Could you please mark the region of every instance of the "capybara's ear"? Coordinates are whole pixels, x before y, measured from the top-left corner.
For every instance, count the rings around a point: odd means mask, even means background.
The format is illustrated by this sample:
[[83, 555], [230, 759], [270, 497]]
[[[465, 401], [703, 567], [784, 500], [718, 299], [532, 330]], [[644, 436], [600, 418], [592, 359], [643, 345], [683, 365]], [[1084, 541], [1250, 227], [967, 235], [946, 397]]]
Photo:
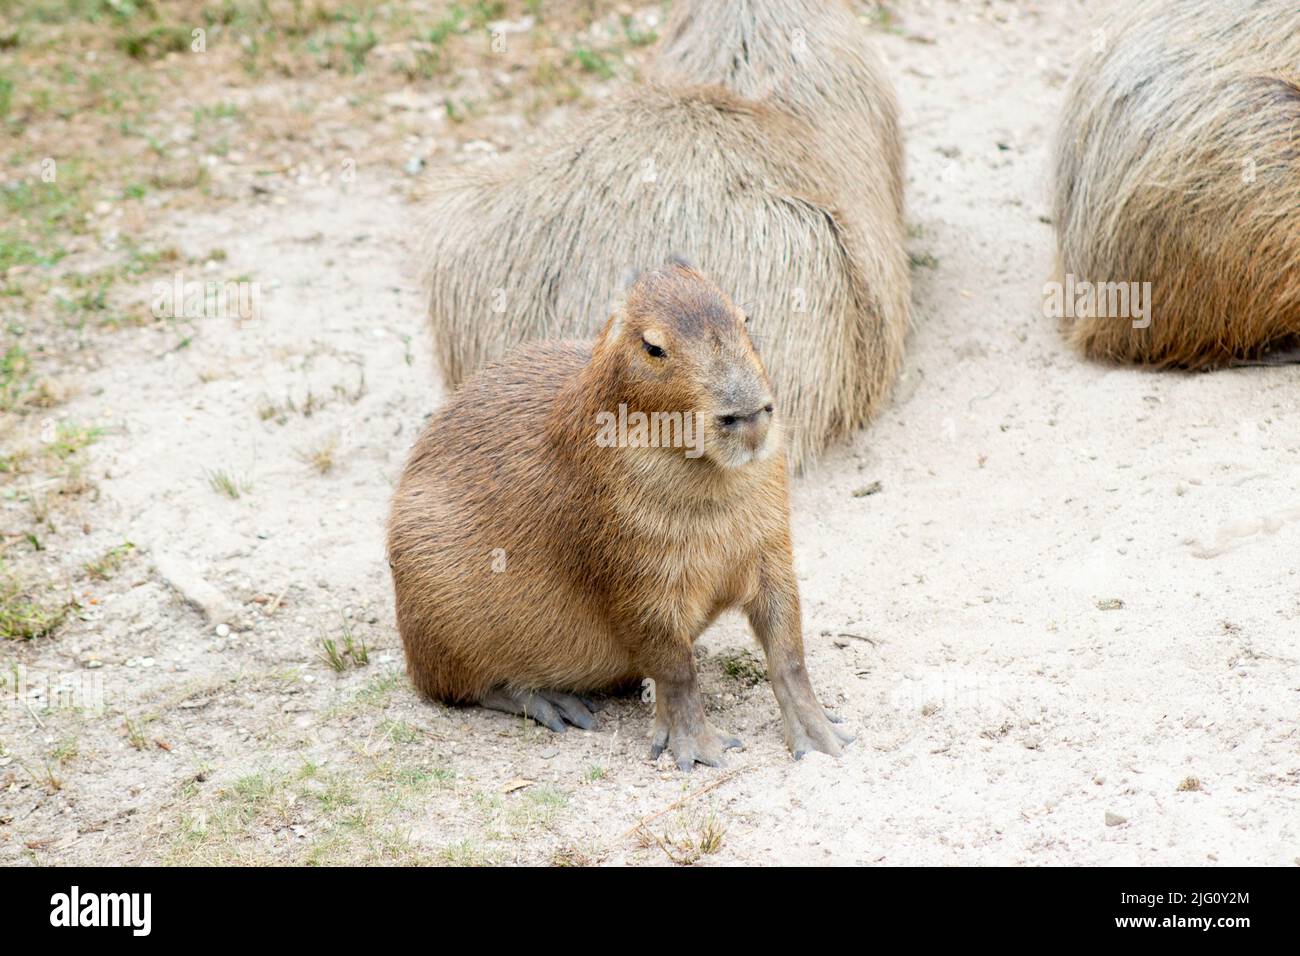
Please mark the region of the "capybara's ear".
[[676, 266], [694, 271], [699, 271], [693, 262], [688, 259], [683, 255], [679, 253], [673, 253], [668, 256], [667, 262], [671, 265]]

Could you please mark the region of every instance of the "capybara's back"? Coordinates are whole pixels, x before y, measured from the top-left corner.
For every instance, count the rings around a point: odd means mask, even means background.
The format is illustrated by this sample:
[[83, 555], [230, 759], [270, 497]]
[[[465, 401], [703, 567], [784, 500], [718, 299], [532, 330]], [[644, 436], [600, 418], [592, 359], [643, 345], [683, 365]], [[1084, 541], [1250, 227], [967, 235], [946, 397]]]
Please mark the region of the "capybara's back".
[[[841, 4], [795, 0], [722, 4], [686, 0], [676, 5], [649, 83], [596, 110], [561, 140], [483, 168], [445, 177], [433, 192], [425, 271], [436, 354], [447, 382], [453, 385], [523, 340], [591, 336], [609, 314], [627, 267], [683, 252], [726, 288], [744, 290], [756, 337], [790, 423], [790, 459], [797, 466], [817, 453], [830, 439], [866, 422], [888, 392], [899, 367], [908, 321], [909, 284], [901, 210], [902, 160], [894, 97], [862, 25]], [[743, 67], [726, 69], [719, 43], [749, 52]]]
[[1103, 293], [1085, 314], [1065, 315], [1066, 335], [1091, 357], [1166, 366], [1201, 367], [1228, 364], [1300, 335], [1300, 3], [1288, 0], [1155, 0], [1103, 22], [1098, 36], [1107, 44], [1103, 52], [1084, 56], [1070, 88], [1056, 151], [1055, 218], [1058, 237], [1058, 279], [1068, 288], [1108, 282], [1150, 292], [1146, 314], [1110, 314]]

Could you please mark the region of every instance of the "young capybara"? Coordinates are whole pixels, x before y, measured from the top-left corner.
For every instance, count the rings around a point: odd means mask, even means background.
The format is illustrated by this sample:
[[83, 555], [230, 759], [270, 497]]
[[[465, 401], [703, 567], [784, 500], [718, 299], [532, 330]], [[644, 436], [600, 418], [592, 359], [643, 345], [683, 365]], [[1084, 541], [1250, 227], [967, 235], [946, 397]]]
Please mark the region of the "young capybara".
[[1069, 341], [1091, 357], [1161, 366], [1209, 367], [1247, 359], [1300, 335], [1300, 4], [1292, 0], [1156, 0], [1139, 4], [1100, 25], [1093, 55], [1085, 55], [1069, 91], [1055, 156], [1055, 220], [1058, 238], [1058, 279], [1063, 283], [1149, 284], [1149, 310], [1137, 320], [1096, 307], [1063, 322]]
[[790, 461], [798, 469], [830, 440], [866, 423], [888, 392], [899, 369], [908, 320], [909, 281], [902, 212], [903, 158], [895, 97], [867, 30], [841, 0], [677, 0], [648, 70], [650, 80], [587, 115], [575, 128], [536, 149], [522, 150], [469, 171], [441, 170], [431, 190], [424, 272], [437, 361], [451, 386], [523, 341], [592, 336], [608, 314], [627, 267], [684, 252], [725, 289], [746, 289], [745, 306], [786, 414]]
[[695, 269], [677, 261], [638, 278], [595, 342], [544, 342], [527, 345], [468, 380], [434, 417], [415, 445], [392, 503], [388, 545], [400, 631], [412, 680], [424, 694], [447, 703], [472, 703], [532, 718], [554, 730], [594, 723], [582, 694], [652, 677], [657, 692], [652, 757], [670, 747], [679, 767], [723, 764], [723, 751], [740, 743], [707, 722], [696, 680], [693, 643], [723, 610], [743, 608], [766, 655], [770, 680], [784, 720], [786, 743], [797, 756], [812, 749], [836, 755], [849, 739], [818, 704], [805, 668], [798, 587], [792, 564], [785, 455], [771, 385], [739, 310]]

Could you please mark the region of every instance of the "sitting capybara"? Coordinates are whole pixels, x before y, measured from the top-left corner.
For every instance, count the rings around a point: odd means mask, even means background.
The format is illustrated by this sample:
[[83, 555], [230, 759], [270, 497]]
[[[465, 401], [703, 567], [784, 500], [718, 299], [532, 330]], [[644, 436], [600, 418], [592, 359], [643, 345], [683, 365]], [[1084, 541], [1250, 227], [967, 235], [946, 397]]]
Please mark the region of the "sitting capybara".
[[1068, 285], [1107, 283], [1118, 289], [1149, 283], [1149, 311], [1137, 319], [1102, 308], [1065, 318], [1068, 339], [1091, 357], [1161, 366], [1208, 367], [1244, 360], [1300, 336], [1300, 5], [1293, 0], [1158, 0], [1139, 4], [1102, 23], [1097, 36], [1105, 50], [1084, 57], [1069, 91], [1055, 158], [1055, 220], [1058, 238], [1058, 280]]
[[437, 359], [447, 384], [454, 385], [522, 341], [592, 336], [608, 314], [627, 268], [681, 251], [724, 288], [746, 289], [745, 307], [786, 414], [790, 460], [797, 469], [833, 438], [867, 422], [898, 374], [908, 321], [909, 275], [904, 247], [902, 151], [894, 93], [870, 44], [869, 33], [841, 0], [677, 0], [649, 71], [652, 80], [588, 114], [573, 130], [547, 144], [468, 171], [440, 171], [432, 188], [424, 270]]
[[596, 341], [530, 343], [469, 379], [433, 419], [416, 443], [394, 497], [388, 543], [399, 627], [412, 680], [427, 696], [449, 703], [471, 703], [531, 717], [554, 730], [593, 723], [581, 693], [615, 688], [647, 676], [655, 680], [656, 708], [652, 756], [670, 747], [680, 767], [722, 764], [723, 750], [739, 744], [706, 721], [696, 679], [693, 643], [722, 610], [743, 608], [767, 657], [769, 676], [784, 719], [786, 743], [797, 756], [813, 749], [834, 754], [851, 738], [835, 728], [815, 697], [804, 662], [798, 587], [792, 564], [784, 451], [770, 384], [740, 311], [695, 269], [678, 262], [639, 277]]

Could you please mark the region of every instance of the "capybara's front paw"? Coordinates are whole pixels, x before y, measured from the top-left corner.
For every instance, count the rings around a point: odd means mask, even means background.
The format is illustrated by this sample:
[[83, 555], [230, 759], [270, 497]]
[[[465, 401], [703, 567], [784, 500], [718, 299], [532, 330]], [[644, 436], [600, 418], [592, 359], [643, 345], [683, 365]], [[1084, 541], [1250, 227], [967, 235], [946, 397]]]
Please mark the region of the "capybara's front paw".
[[813, 704], [795, 709], [786, 716], [786, 742], [795, 759], [799, 759], [812, 750], [839, 757], [844, 746], [853, 741], [853, 735], [835, 725], [840, 723], [840, 718]]
[[690, 719], [679, 719], [673, 722], [662, 716], [657, 716], [650, 755], [654, 760], [666, 749], [670, 749], [680, 770], [691, 771], [696, 762], [714, 767], [725, 767], [725, 750], [738, 749], [743, 745], [738, 738], [718, 731], [701, 717]]

